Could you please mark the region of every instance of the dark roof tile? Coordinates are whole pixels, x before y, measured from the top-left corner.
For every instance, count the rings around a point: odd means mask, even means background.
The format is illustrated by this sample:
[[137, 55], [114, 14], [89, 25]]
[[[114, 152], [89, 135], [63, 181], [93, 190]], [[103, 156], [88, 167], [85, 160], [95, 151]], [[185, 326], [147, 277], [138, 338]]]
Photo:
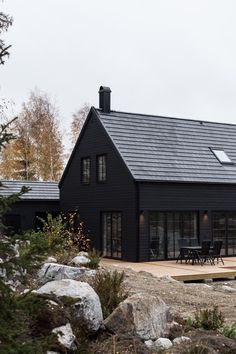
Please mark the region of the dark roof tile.
[[236, 183], [236, 165], [222, 165], [213, 154], [210, 148], [220, 148], [224, 150], [232, 161], [236, 164], [236, 125], [184, 119], [134, 114], [130, 113], [112, 111], [106, 114], [97, 109], [97, 113], [100, 120], [126, 164], [135, 180], [150, 181], [202, 182], [217, 183]]
[[1, 181], [4, 186], [0, 188], [0, 196], [6, 197], [7, 196], [11, 195], [11, 194], [19, 192], [23, 186], [29, 187], [31, 190], [28, 192], [22, 195], [21, 199], [24, 200], [59, 200], [59, 192], [58, 183], [54, 182], [30, 181], [23, 181], [17, 180], [19, 181], [7, 180], [3, 180]]

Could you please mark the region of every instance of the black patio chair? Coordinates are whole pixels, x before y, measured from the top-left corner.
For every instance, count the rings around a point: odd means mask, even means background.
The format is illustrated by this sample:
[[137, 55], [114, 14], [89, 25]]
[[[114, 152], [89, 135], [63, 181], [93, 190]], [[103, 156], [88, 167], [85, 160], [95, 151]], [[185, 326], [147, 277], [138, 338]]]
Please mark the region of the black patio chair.
[[202, 250], [198, 251], [198, 258], [201, 264], [202, 265], [208, 261], [209, 261], [212, 266], [214, 264], [213, 259], [210, 253], [211, 241], [203, 241], [202, 244], [201, 249]]
[[213, 245], [213, 249], [212, 250], [210, 253], [211, 257], [213, 261], [214, 264], [216, 258], [217, 261], [217, 264], [219, 264], [219, 260], [221, 261], [223, 265], [224, 265], [224, 264], [221, 254], [221, 250], [223, 243], [223, 241], [217, 240], [219, 241], [214, 241]]
[[182, 247], [186, 247], [189, 246], [189, 243], [187, 239], [178, 239], [179, 250], [179, 254], [176, 261], [177, 264], [179, 260], [181, 264], [182, 263], [183, 259], [186, 263], [189, 258], [189, 253], [187, 249], [182, 248]]

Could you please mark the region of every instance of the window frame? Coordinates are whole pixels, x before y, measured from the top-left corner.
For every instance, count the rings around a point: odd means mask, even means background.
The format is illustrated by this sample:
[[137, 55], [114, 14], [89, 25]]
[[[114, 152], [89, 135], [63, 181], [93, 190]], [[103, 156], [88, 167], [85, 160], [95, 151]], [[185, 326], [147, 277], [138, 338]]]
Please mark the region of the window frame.
[[[91, 157], [89, 156], [85, 156], [87, 157], [81, 157], [81, 184], [84, 185], [89, 185], [91, 182]], [[89, 162], [89, 171], [88, 180], [87, 183], [84, 179], [85, 174], [84, 173], [84, 167], [83, 163], [86, 160], [90, 161]]]
[[[184, 229], [184, 217], [183, 219], [184, 214], [192, 214], [196, 219], [196, 230], [195, 228], [196, 234], [192, 237], [187, 238], [191, 243], [191, 240], [196, 239], [200, 243], [200, 225], [199, 227], [200, 217], [199, 210], [193, 209], [188, 210], [184, 209], [182, 210], [148, 210], [148, 230], [149, 236], [149, 261], [168, 260], [177, 259], [177, 254], [173, 257], [169, 257], [169, 251], [168, 246], [169, 248], [168, 231], [168, 214], [172, 214], [174, 220], [177, 213], [181, 214], [180, 219], [179, 229], [180, 231], [180, 235], [179, 239], [184, 239], [185, 234]], [[163, 258], [153, 258], [150, 252], [150, 247], [152, 239], [151, 234], [151, 224], [153, 220], [151, 220], [151, 213], [156, 214], [163, 213], [164, 220], [163, 221], [164, 229], [163, 240], [164, 244], [163, 253]], [[177, 228], [175, 226], [175, 220], [173, 226], [173, 234], [177, 234], [176, 233]], [[178, 249], [176, 249], [174, 243], [174, 249], [173, 253], [178, 253]], [[157, 219], [153, 222], [157, 223]], [[189, 220], [191, 223], [191, 218]], [[194, 227], [193, 230], [194, 232]]]
[[[100, 154], [96, 156], [96, 179], [97, 183], [101, 183], [102, 184], [107, 182], [107, 154]], [[105, 179], [103, 180], [102, 181], [99, 177], [99, 158], [100, 158], [103, 157], [105, 158]]]
[[[230, 158], [227, 153], [228, 152], [225, 152], [224, 148], [216, 147], [210, 147], [210, 149], [213, 154], [219, 162], [223, 165], [233, 165], [235, 164]], [[230, 161], [222, 161], [218, 154], [217, 153], [218, 151], [223, 152], [225, 155], [229, 160]]]
[[[122, 211], [118, 210], [104, 210], [100, 211], [100, 243], [102, 252], [104, 252], [104, 246], [106, 249], [106, 253], [107, 251], [107, 243], [109, 237], [110, 245], [110, 255], [105, 255], [106, 258], [117, 259], [122, 259], [123, 257], [123, 215]], [[118, 238], [119, 237], [114, 238], [114, 232], [113, 234], [114, 229], [113, 220], [112, 218], [114, 214], [119, 214], [120, 220], [120, 237]], [[105, 226], [103, 217], [107, 217], [108, 215], [109, 213], [110, 215], [110, 234], [106, 234], [106, 244], [104, 241], [104, 226]], [[120, 255], [118, 257], [117, 254], [119, 253], [117, 249], [114, 249], [113, 245], [113, 241], [117, 240], [120, 241], [120, 247], [121, 247], [120, 251]], [[115, 234], [118, 235], [119, 234], [118, 229], [116, 229], [117, 233]]]

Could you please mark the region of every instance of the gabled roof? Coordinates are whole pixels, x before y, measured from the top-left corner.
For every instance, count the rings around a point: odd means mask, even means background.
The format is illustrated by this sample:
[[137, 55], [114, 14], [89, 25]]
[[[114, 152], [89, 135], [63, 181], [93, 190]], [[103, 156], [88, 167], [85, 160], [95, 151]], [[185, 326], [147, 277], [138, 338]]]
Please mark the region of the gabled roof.
[[232, 162], [236, 163], [236, 125], [167, 117], [137, 114], [113, 111], [109, 113], [104, 113], [100, 109], [96, 109], [96, 113], [132, 175], [135, 180], [144, 181], [188, 182], [219, 183], [236, 183], [236, 164], [221, 164], [212, 152], [210, 148], [223, 149]]
[[50, 182], [28, 181], [24, 181], [20, 180], [16, 181], [10, 180], [1, 180], [1, 181], [4, 186], [0, 188], [0, 196], [4, 197], [9, 196], [14, 193], [20, 192], [22, 186], [30, 187], [28, 188], [32, 189], [28, 192], [22, 195], [21, 200], [54, 200], [52, 201], [58, 200], [59, 202], [59, 192], [58, 183], [54, 182]]

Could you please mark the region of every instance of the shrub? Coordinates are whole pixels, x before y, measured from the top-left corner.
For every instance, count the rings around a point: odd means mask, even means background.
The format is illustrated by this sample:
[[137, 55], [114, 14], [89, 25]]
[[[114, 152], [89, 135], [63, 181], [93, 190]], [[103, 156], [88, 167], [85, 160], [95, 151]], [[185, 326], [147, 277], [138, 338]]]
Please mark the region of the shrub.
[[117, 306], [121, 302], [127, 298], [129, 294], [124, 285], [124, 281], [125, 273], [123, 272], [114, 271], [112, 272], [103, 270], [97, 273], [91, 284], [94, 289], [98, 295], [100, 299], [101, 304], [104, 318], [108, 317]]
[[205, 309], [196, 311], [195, 316], [194, 326], [198, 328], [202, 328], [206, 330], [216, 330], [220, 328], [223, 324], [224, 323], [224, 319], [222, 314], [219, 310], [217, 306], [214, 306], [213, 309]]
[[79, 214], [75, 213], [69, 213], [67, 216], [63, 214], [59, 214], [58, 216], [53, 218], [53, 216], [49, 213], [46, 220], [40, 218], [42, 225], [42, 232], [44, 236], [48, 241], [51, 254], [56, 256], [57, 260], [62, 263], [68, 263], [78, 252], [83, 251], [88, 251], [90, 242], [89, 236], [85, 233], [83, 221], [78, 223]]
[[86, 266], [87, 267], [91, 269], [98, 269], [99, 264], [101, 259], [101, 253], [94, 248], [92, 250], [88, 252], [88, 257], [90, 261]]
[[236, 339], [236, 322], [235, 322], [231, 324], [226, 324], [221, 328], [220, 333], [224, 335], [224, 336], [229, 338]]
[[210, 354], [210, 352], [209, 348], [208, 348], [204, 345], [198, 344], [194, 344], [192, 345], [186, 349], [183, 349], [182, 354]]
[[[51, 334], [51, 318], [48, 318], [49, 311], [46, 300], [40, 298], [33, 294], [29, 293], [25, 295], [17, 295], [11, 291], [0, 281], [0, 324], [1, 322], [0, 331], [0, 336], [1, 340], [0, 345], [0, 352], [3, 354], [16, 354], [37, 353], [42, 354], [53, 348], [57, 343], [55, 336]], [[42, 314], [45, 314], [44, 321], [41, 322]], [[50, 326], [46, 332], [47, 326]]]
[[61, 214], [54, 218], [50, 212], [47, 216], [46, 220], [39, 218], [41, 221], [43, 225], [42, 230], [44, 235], [48, 241], [50, 247], [53, 251], [58, 249], [64, 246], [65, 242], [65, 239], [66, 225], [63, 219], [63, 215]]
[[70, 213], [66, 216], [64, 216], [64, 219], [66, 223], [66, 234], [65, 232], [67, 246], [74, 246], [76, 247], [78, 251], [89, 251], [90, 245], [90, 239], [89, 235], [85, 232], [84, 227], [84, 222], [79, 220], [80, 216], [77, 212], [73, 212], [75, 213]]

